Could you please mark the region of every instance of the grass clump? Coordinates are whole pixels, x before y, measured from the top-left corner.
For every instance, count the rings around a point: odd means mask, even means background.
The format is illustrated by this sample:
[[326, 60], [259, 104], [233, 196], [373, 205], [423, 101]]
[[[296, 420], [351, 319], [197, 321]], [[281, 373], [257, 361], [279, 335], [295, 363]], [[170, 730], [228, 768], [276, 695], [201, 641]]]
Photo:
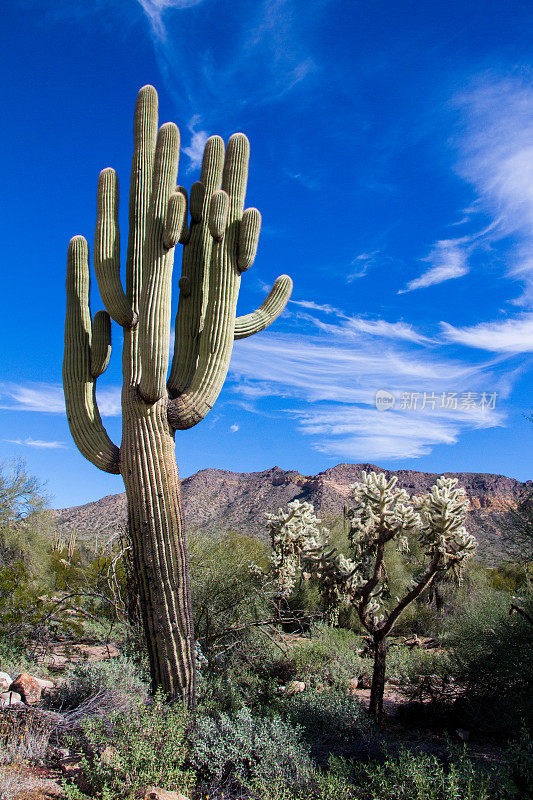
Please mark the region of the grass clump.
[[131, 698], [135, 700], [145, 700], [148, 695], [148, 688], [136, 664], [126, 657], [119, 657], [91, 663], [82, 662], [72, 665], [65, 677], [52, 696], [53, 708], [66, 711], [75, 709], [97, 696], [101, 697], [105, 694], [118, 698]]

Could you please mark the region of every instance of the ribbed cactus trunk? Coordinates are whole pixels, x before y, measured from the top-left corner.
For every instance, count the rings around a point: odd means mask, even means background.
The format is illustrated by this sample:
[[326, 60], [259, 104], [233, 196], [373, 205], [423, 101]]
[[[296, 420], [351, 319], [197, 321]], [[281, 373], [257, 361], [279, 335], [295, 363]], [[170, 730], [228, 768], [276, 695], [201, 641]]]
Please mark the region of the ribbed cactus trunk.
[[123, 429], [121, 469], [126, 491], [128, 514], [128, 527], [133, 548], [135, 574], [143, 623], [150, 660], [152, 685], [162, 689], [169, 698], [183, 698], [189, 707], [194, 705], [195, 678], [194, 661], [194, 646], [186, 542], [184, 538], [179, 476], [174, 450], [174, 434], [167, 421], [166, 399], [149, 406], [138, 399], [129, 387], [124, 389], [123, 410]]
[[[242, 317], [235, 317], [241, 275], [254, 261], [262, 219], [257, 209], [244, 209], [250, 144], [242, 133], [231, 137], [226, 150], [221, 137], [213, 136], [206, 143], [200, 180], [190, 190], [190, 225], [187, 221], [187, 192], [176, 184], [179, 153], [179, 130], [170, 122], [158, 129], [157, 93], [148, 85], [139, 92], [134, 119], [134, 147], [129, 200], [129, 228], [125, 293], [120, 279], [120, 244], [118, 222], [118, 179], [113, 169], [102, 170], [98, 186], [94, 264], [102, 300], [107, 310], [98, 312], [92, 320], [89, 305], [89, 266], [87, 241], [79, 235], [70, 241], [67, 268], [67, 305], [63, 375], [68, 420], [73, 437], [82, 454], [102, 470], [123, 476], [126, 491], [134, 567], [151, 667], [153, 690], [161, 688], [170, 699], [181, 699], [191, 707], [195, 691], [194, 646], [186, 543], [183, 530], [178, 471], [174, 451], [174, 431], [190, 428], [202, 420], [215, 403], [227, 375], [234, 339], [247, 337], [267, 327], [284, 309], [293, 287], [289, 276], [280, 276], [260, 308]], [[96, 380], [108, 366], [111, 349], [111, 317], [124, 329], [121, 449], [112, 444], [102, 424], [96, 401]], [[175, 328], [176, 339], [171, 370], [168, 376], [174, 247], [179, 242], [183, 244], [182, 272]]]

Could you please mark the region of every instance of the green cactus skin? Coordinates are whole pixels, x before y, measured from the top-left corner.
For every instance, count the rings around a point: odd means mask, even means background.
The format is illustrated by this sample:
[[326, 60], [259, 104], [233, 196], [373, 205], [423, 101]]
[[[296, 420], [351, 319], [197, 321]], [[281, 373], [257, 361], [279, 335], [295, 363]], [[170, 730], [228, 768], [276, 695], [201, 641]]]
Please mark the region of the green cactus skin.
[[[178, 128], [170, 122], [158, 128], [158, 98], [154, 87], [144, 86], [138, 94], [134, 122], [134, 144], [129, 201], [129, 232], [126, 265], [126, 291], [120, 281], [120, 250], [118, 220], [118, 179], [113, 169], [103, 169], [98, 182], [94, 266], [105, 311], [98, 312], [92, 321], [89, 305], [89, 255], [87, 241], [79, 235], [70, 241], [67, 263], [67, 302], [63, 375], [68, 420], [73, 437], [81, 453], [101, 470], [123, 476], [128, 504], [128, 520], [154, 689], [161, 688], [170, 699], [179, 699], [194, 706], [195, 683], [194, 648], [186, 544], [183, 531], [179, 476], [175, 456], [174, 430], [190, 428], [204, 418], [218, 397], [228, 370], [234, 339], [247, 337], [267, 327], [284, 309], [293, 287], [290, 277], [280, 275], [260, 309], [241, 317], [235, 317], [241, 275], [254, 261], [262, 218], [256, 209], [244, 210], [249, 154], [248, 139], [241, 133], [231, 136], [226, 150], [221, 137], [213, 136], [206, 143], [200, 180], [192, 186], [189, 199], [184, 188], [176, 185], [180, 141]], [[112, 443], [102, 425], [95, 397], [96, 380], [107, 368], [111, 350], [111, 317], [124, 329], [121, 449]], [[178, 242], [184, 245], [179, 300], [175, 325], [176, 341], [168, 382], [172, 277], [174, 249]]]

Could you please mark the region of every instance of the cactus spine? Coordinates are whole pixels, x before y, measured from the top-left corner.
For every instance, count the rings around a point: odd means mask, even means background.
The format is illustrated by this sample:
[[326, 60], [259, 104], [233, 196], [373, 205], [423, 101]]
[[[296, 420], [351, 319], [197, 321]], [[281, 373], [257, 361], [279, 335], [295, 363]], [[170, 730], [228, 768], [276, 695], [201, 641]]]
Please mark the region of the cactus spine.
[[[220, 392], [228, 370], [234, 340], [263, 330], [282, 312], [293, 285], [288, 275], [279, 277], [261, 308], [243, 317], [235, 317], [241, 273], [254, 263], [261, 218], [257, 209], [244, 210], [249, 154], [248, 139], [241, 133], [232, 135], [226, 149], [221, 138], [214, 135], [206, 143], [200, 180], [190, 190], [190, 224], [187, 220], [187, 192], [176, 184], [179, 152], [179, 130], [170, 122], [158, 129], [158, 98], [154, 87], [146, 86], [139, 91], [134, 120], [134, 147], [129, 200], [129, 233], [126, 263], [126, 291], [121, 285], [118, 216], [118, 183], [115, 171], [108, 168], [101, 173], [98, 186], [94, 265], [102, 300], [107, 310], [97, 313], [92, 321], [89, 306], [89, 266], [87, 241], [79, 235], [70, 241], [67, 264], [67, 304], [63, 376], [68, 420], [73, 437], [81, 453], [102, 470], [123, 476], [127, 496], [129, 529], [151, 667], [153, 688], [161, 687], [169, 697], [194, 704], [194, 648], [189, 589], [187, 549], [183, 533], [179, 479], [174, 450], [174, 430], [191, 428], [206, 416]], [[121, 448], [111, 442], [102, 424], [95, 398], [96, 379], [106, 369], [111, 349], [110, 316], [124, 329]], [[167, 382], [174, 247], [179, 242], [184, 245], [179, 300], [175, 325], [176, 341], [170, 374]]]

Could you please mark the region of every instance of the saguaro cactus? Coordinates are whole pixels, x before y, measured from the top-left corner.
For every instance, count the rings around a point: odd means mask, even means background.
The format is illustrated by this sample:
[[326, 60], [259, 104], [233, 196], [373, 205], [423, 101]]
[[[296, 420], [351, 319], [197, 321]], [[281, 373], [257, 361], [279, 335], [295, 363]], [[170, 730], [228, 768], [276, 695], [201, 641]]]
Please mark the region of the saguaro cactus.
[[[279, 276], [262, 306], [251, 314], [235, 317], [241, 274], [254, 262], [261, 222], [257, 209], [244, 209], [250, 144], [242, 132], [232, 135], [226, 149], [221, 138], [215, 135], [206, 142], [200, 181], [191, 186], [189, 225], [187, 221], [187, 192], [176, 184], [179, 153], [179, 129], [171, 122], [158, 129], [158, 98], [154, 87], [144, 86], [138, 94], [134, 123], [134, 148], [129, 201], [129, 233], [126, 264], [126, 291], [121, 285], [118, 216], [118, 182], [114, 169], [103, 169], [98, 184], [94, 266], [105, 311], [97, 312], [92, 320], [89, 305], [89, 268], [87, 240], [77, 235], [69, 244], [67, 267], [67, 303], [63, 376], [68, 420], [73, 437], [81, 453], [101, 470], [122, 475], [127, 495], [129, 523], [137, 581], [151, 665], [153, 688], [161, 687], [170, 698], [181, 698], [189, 705], [194, 702], [194, 649], [189, 590], [188, 563], [174, 445], [174, 430], [191, 428], [204, 418], [216, 400], [226, 377], [234, 340], [252, 335], [268, 326], [283, 311], [293, 286], [289, 276]], [[124, 328], [121, 448], [111, 442], [101, 422], [95, 395], [96, 380], [108, 366], [111, 348], [111, 318]], [[174, 355], [168, 380], [172, 276], [174, 246], [183, 243], [183, 254]]]

